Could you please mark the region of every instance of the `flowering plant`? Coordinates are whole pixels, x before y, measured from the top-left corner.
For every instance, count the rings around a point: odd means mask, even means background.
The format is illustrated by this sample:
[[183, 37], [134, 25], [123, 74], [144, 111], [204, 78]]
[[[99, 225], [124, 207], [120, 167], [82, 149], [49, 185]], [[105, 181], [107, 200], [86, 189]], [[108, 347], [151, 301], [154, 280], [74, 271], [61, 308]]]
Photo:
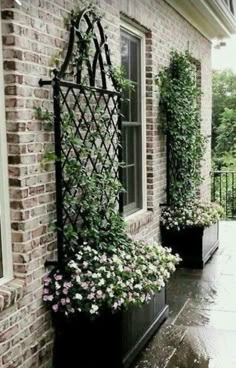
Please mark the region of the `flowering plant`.
[[169, 206], [165, 208], [162, 212], [161, 219], [161, 224], [167, 229], [175, 229], [179, 230], [187, 227], [194, 226], [205, 227], [217, 222], [219, 220], [224, 216], [224, 212], [223, 208], [219, 205], [215, 203], [210, 203], [194, 202], [196, 203], [176, 206]]
[[150, 300], [154, 293], [161, 290], [175, 268], [180, 259], [178, 255], [172, 255], [170, 250], [154, 243], [148, 244], [141, 242], [133, 241], [127, 237], [125, 242], [119, 248], [111, 246], [108, 253], [107, 248], [101, 246], [100, 249], [95, 249], [86, 243], [82, 245], [75, 258], [69, 261], [63, 274], [58, 270], [54, 270], [44, 281], [43, 299], [54, 312], [61, 312], [65, 315], [70, 315], [79, 312], [84, 312], [92, 315], [96, 315], [108, 308], [113, 311], [119, 310], [132, 305], [140, 305]]
[[[45, 159], [61, 161], [61, 165], [63, 181], [62, 200], [62, 211], [56, 226], [64, 253], [60, 260], [60, 269], [55, 269], [44, 279], [43, 299], [52, 311], [66, 316], [77, 313], [85, 313], [89, 315], [97, 315], [108, 309], [112, 311], [123, 309], [129, 306], [142, 304], [151, 299], [152, 295], [162, 288], [179, 261], [179, 257], [172, 255], [170, 250], [159, 245], [133, 241], [127, 234], [124, 217], [118, 212], [119, 199], [124, 190], [118, 178], [122, 164], [119, 160], [120, 132], [119, 124], [114, 123], [120, 114], [116, 98], [109, 99], [109, 104], [102, 96], [98, 98], [96, 93], [89, 94], [75, 99], [74, 111], [67, 112], [68, 106], [60, 113], [61, 125], [61, 154], [57, 157], [53, 151]], [[130, 87], [130, 82], [126, 80], [119, 69], [111, 69], [110, 74], [113, 78], [112, 83], [122, 91]], [[87, 60], [93, 36], [93, 32], [88, 36], [86, 32], [82, 48], [87, 51], [81, 54], [81, 47], [75, 57], [80, 57], [79, 67], [86, 65], [83, 60]], [[53, 123], [53, 116], [48, 113], [41, 114], [41, 109], [37, 109], [41, 118]], [[87, 79], [83, 77], [83, 82], [87, 88]]]

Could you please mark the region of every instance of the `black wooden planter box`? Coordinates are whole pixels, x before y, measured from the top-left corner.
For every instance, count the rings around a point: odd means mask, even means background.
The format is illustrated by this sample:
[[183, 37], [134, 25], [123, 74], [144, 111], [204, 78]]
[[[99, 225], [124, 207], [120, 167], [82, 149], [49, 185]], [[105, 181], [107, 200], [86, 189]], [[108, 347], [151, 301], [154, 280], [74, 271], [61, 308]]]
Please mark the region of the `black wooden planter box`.
[[161, 226], [161, 230], [162, 242], [164, 246], [171, 247], [174, 253], [179, 253], [183, 261], [180, 263], [180, 267], [199, 268], [203, 268], [206, 263], [212, 256], [219, 246], [219, 224], [217, 223], [207, 227], [191, 227], [183, 229], [179, 231], [175, 230], [167, 230], [165, 227]]
[[128, 368], [138, 354], [168, 315], [168, 307], [166, 304], [166, 299], [165, 288], [148, 303], [140, 308], [134, 308], [128, 311], [112, 314], [108, 312], [94, 320], [89, 319], [87, 316], [80, 315], [69, 320], [56, 314], [53, 315], [53, 321], [55, 330], [54, 353], [54, 368]]

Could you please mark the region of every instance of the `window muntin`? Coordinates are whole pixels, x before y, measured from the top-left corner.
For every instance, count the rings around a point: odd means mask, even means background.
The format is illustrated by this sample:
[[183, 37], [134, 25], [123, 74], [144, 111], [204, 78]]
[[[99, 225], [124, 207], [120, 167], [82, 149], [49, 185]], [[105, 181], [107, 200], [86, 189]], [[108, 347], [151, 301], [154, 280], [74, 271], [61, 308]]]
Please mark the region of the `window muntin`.
[[125, 215], [129, 215], [143, 208], [143, 191], [144, 187], [143, 182], [143, 170], [144, 166], [143, 153], [143, 141], [142, 137], [143, 133], [143, 118], [142, 83], [142, 38], [126, 29], [121, 29], [121, 63], [125, 71], [125, 76], [133, 82], [134, 88], [125, 93], [123, 97], [126, 101], [122, 101], [122, 112], [123, 116], [122, 129], [122, 135], [123, 157], [124, 164], [123, 168], [122, 179], [123, 185], [126, 191], [123, 196], [124, 212]]

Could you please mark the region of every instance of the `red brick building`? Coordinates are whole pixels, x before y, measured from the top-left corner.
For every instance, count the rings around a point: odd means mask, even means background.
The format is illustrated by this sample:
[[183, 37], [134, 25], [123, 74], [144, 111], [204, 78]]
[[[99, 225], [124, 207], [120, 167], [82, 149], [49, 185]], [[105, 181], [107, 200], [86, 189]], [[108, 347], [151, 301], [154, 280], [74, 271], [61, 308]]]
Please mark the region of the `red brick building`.
[[[73, 0], [21, 0], [21, 5], [16, 0], [1, 0], [0, 58], [0, 213], [1, 227], [0, 250], [0, 366], [4, 368], [42, 368], [51, 367], [52, 332], [50, 318], [42, 303], [42, 279], [47, 271], [44, 265], [46, 259], [55, 256], [56, 244], [54, 234], [50, 231], [49, 226], [55, 216], [55, 175], [53, 165], [49, 171], [43, 170], [41, 163], [44, 154], [53, 144], [53, 134], [45, 129], [42, 122], [35, 118], [33, 106], [51, 107], [50, 90], [46, 87], [40, 88], [38, 82], [40, 78], [48, 78], [51, 68], [52, 57], [63, 48], [68, 37], [64, 24], [64, 20], [75, 5]], [[130, 75], [138, 80], [140, 92], [131, 103], [127, 121], [136, 122], [135, 128], [126, 127], [126, 140], [133, 149], [130, 155], [131, 164], [127, 169], [128, 192], [125, 205], [125, 212], [131, 233], [134, 237], [149, 240], [158, 238], [159, 228], [160, 203], [165, 202], [166, 192], [166, 151], [165, 138], [159, 131], [159, 97], [154, 78], [162, 66], [168, 64], [171, 49], [191, 52], [198, 65], [198, 76], [203, 94], [201, 100], [202, 131], [208, 137], [211, 133], [211, 41], [216, 38], [220, 39], [228, 36], [236, 31], [236, 20], [234, 15], [235, 1], [225, 0], [205, 0], [201, 1], [187, 0], [98, 0], [99, 7], [104, 13], [103, 22], [107, 29], [113, 64], [127, 63]], [[205, 180], [201, 188], [201, 198], [210, 198], [210, 142], [202, 168]]]

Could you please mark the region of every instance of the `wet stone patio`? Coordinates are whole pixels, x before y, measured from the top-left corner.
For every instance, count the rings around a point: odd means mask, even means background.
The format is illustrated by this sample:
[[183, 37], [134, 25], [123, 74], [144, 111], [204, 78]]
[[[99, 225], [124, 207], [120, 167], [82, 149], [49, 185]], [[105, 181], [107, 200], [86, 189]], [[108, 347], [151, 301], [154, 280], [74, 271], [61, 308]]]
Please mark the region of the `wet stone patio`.
[[139, 368], [236, 368], [236, 222], [230, 221], [220, 223], [220, 246], [218, 250], [203, 270], [196, 270], [178, 269], [168, 285], [167, 293], [170, 310], [169, 317], [140, 356], [134, 367]]

